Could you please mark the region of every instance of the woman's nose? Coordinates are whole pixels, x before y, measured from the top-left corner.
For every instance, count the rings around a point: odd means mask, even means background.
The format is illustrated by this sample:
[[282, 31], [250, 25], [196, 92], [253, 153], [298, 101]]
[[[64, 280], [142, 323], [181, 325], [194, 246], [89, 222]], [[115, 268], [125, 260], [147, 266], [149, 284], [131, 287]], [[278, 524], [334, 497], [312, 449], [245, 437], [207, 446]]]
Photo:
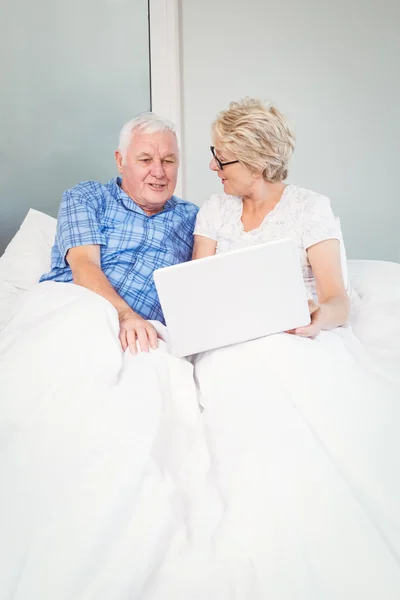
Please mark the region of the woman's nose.
[[219, 170], [218, 166], [214, 157], [210, 160], [209, 167], [212, 171], [217, 171]]

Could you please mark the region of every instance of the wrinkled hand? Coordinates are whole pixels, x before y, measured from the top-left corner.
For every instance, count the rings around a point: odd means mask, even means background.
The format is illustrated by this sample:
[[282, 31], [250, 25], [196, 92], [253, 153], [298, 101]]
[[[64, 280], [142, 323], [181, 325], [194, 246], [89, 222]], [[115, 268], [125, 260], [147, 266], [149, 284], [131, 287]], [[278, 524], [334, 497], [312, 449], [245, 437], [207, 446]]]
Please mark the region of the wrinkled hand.
[[307, 326], [294, 329], [287, 332], [288, 333], [297, 335], [302, 337], [315, 338], [319, 334], [323, 327], [324, 319], [323, 313], [324, 309], [323, 305], [318, 304], [312, 300], [308, 300], [309, 310], [311, 319], [311, 323]]
[[133, 311], [120, 317], [120, 326], [119, 339], [124, 352], [129, 347], [131, 354], [137, 354], [138, 350], [148, 352], [149, 348], [156, 349], [158, 345], [158, 340], [157, 333], [153, 325], [141, 317]]

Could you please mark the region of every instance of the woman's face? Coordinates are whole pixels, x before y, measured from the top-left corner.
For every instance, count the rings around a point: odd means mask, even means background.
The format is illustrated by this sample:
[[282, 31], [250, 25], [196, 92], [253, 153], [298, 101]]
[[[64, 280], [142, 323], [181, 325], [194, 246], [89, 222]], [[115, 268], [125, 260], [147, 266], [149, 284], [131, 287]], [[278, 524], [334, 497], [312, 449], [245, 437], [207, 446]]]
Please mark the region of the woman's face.
[[214, 151], [216, 158], [213, 157], [209, 165], [211, 170], [216, 172], [218, 176], [221, 180], [226, 194], [242, 197], [250, 194], [255, 182], [255, 178], [248, 168], [239, 162], [224, 166], [221, 168], [216, 159], [223, 163], [237, 160], [237, 157], [230, 151], [222, 148], [221, 144], [216, 139]]

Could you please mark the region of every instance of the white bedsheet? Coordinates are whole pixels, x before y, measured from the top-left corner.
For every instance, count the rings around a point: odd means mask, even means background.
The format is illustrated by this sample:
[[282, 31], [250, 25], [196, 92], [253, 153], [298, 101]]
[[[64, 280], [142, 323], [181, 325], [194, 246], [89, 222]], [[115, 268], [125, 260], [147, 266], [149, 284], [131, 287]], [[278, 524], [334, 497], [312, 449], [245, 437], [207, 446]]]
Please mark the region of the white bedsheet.
[[[400, 464], [400, 388], [398, 384], [400, 296], [389, 292], [378, 301], [365, 293], [353, 317], [359, 340], [347, 329], [324, 333], [313, 342], [284, 334], [197, 356], [194, 369], [188, 361], [174, 358], [163, 341], [157, 351], [135, 357], [120, 352], [115, 311], [105, 300], [75, 285], [46, 283], [38, 286], [22, 298], [17, 314], [0, 335], [0, 480], [6, 484], [0, 499], [0, 599], [5, 600], [266, 600], [311, 600], [398, 599], [400, 595], [400, 492], [398, 475]], [[198, 395], [205, 411], [199, 412]]]

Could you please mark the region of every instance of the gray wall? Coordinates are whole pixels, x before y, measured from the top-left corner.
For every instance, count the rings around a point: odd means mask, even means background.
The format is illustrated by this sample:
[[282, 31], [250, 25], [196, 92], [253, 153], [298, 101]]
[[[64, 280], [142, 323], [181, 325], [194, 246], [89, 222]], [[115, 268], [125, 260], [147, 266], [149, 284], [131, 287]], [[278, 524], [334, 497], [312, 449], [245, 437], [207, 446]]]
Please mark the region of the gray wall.
[[249, 95], [273, 100], [296, 125], [298, 142], [289, 177], [290, 182], [329, 195], [335, 212], [341, 217], [349, 257], [400, 260], [400, 195], [397, 181], [400, 134], [400, 0], [282, 0], [278, 2], [259, 0], [181, 0], [183, 103], [184, 109], [185, 197], [200, 204], [212, 193], [221, 190], [216, 176], [208, 170], [210, 137], [210, 124], [219, 110], [226, 108], [229, 102]]
[[62, 192], [80, 181], [90, 179], [107, 180], [115, 174], [113, 153], [117, 144], [119, 129], [126, 120], [150, 108], [148, 21], [147, 0], [37, 0], [3, 0], [1, 8], [0, 35], [1, 79], [0, 112], [0, 254], [17, 229], [30, 206], [56, 216]]

